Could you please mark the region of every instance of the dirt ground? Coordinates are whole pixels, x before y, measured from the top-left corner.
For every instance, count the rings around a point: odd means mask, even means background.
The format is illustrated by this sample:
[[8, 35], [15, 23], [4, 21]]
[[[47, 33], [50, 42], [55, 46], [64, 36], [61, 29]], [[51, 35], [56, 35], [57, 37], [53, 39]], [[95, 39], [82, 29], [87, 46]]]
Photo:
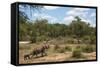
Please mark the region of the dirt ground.
[[[20, 55], [19, 60], [19, 64], [24, 64], [31, 63], [35, 63], [48, 62], [55, 62], [68, 61], [73, 61], [77, 59], [75, 59], [71, 58], [72, 54], [71, 52], [62, 53], [58, 53], [48, 54], [47, 56], [35, 58], [34, 56], [33, 58], [28, 60], [24, 60], [23, 55], [24, 57], [24, 52], [22, 51], [20, 51], [19, 54]], [[81, 58], [76, 60], [93, 60], [96, 59], [96, 53], [94, 52], [90, 53], [84, 53], [82, 54], [88, 58], [85, 59], [83, 59]]]
[[[55, 62], [68, 61], [72, 61], [85, 60], [95, 60], [96, 58], [96, 52], [86, 53], [82, 52], [82, 55], [86, 58], [73, 58], [72, 55], [72, 51], [66, 51], [63, 53], [58, 53], [53, 51], [54, 49], [54, 45], [50, 45], [50, 48], [47, 52], [47, 56], [41, 57], [36, 57], [38, 58], [34, 57], [33, 58], [26, 60], [24, 60], [24, 56], [25, 54], [29, 54], [33, 49], [42, 46], [38, 44], [40, 43], [36, 44], [27, 44], [29, 43], [25, 44], [27, 43], [23, 44], [23, 43], [19, 45], [19, 64], [35, 63], [51, 62]], [[61, 47], [65, 46], [69, 46], [73, 49], [72, 50], [78, 45], [74, 44], [68, 44], [66, 45], [61, 45]], [[86, 45], [80, 44], [77, 46], [84, 46]]]

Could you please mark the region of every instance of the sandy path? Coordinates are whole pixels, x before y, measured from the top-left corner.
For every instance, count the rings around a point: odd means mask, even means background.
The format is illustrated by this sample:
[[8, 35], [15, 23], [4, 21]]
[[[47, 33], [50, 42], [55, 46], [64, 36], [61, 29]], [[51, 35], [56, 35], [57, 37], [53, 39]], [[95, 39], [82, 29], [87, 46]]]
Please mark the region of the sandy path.
[[71, 53], [70, 52], [68, 53], [57, 53], [48, 55], [43, 57], [35, 58], [33, 57], [32, 59], [24, 61], [23, 57], [20, 57], [19, 63], [35, 63], [48, 62], [57, 62], [66, 60], [71, 57]]
[[[23, 56], [20, 57], [19, 60], [20, 58], [19, 63], [22, 64], [31, 63], [35, 63], [48, 62], [55, 62], [68, 61], [72, 61], [77, 60], [72, 58], [71, 59], [72, 53], [71, 52], [68, 52], [64, 53], [55, 53], [47, 55], [47, 56], [35, 58], [34, 56], [32, 59], [24, 61]], [[87, 57], [88, 60], [91, 60], [96, 59], [96, 53], [94, 52], [90, 53], [83, 53], [83, 55]], [[87, 60], [85, 59], [77, 59], [80, 60]], [[20, 55], [23, 55], [23, 53], [20, 53]]]

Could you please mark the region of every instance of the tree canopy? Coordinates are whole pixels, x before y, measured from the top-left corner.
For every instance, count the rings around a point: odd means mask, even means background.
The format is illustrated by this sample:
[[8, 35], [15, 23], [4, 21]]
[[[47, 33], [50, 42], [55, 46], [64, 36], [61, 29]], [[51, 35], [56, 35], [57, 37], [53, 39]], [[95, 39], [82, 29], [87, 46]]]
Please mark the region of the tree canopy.
[[[80, 17], [78, 16], [77, 16], [71, 21], [69, 25], [63, 24], [58, 23], [60, 22], [56, 23], [56, 22], [52, 24], [51, 25], [47, 19], [37, 19], [34, 21], [33, 22], [29, 21], [29, 19], [27, 15], [28, 14], [24, 14], [26, 13], [20, 10], [19, 13], [19, 40], [22, 41], [32, 41], [30, 42], [34, 43], [38, 41], [42, 41], [47, 40], [51, 38], [56, 38], [61, 37], [65, 38], [63, 37], [69, 37], [74, 38], [80, 40], [80, 39], [85, 41], [88, 40], [90, 44], [91, 43], [96, 43], [96, 27], [91, 27], [89, 23], [87, 22], [82, 21]], [[34, 9], [35, 9], [38, 11], [39, 11], [38, 9], [44, 8], [41, 6], [33, 6], [23, 5], [22, 7], [30, 8], [30, 14], [32, 10], [33, 13]], [[35, 8], [33, 9], [31, 8]]]

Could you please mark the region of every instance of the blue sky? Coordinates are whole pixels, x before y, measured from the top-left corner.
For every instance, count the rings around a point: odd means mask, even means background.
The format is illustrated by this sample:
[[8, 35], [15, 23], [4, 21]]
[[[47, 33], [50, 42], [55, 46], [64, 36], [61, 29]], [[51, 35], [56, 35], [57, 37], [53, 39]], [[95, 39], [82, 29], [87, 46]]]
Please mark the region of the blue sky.
[[74, 18], [75, 16], [79, 16], [82, 20], [83, 21], [88, 22], [92, 25], [90, 26], [95, 26], [96, 24], [96, 9], [90, 8], [83, 8], [75, 7], [77, 8], [73, 7], [67, 7], [53, 6], [54, 7], [50, 6], [43, 6], [45, 7], [41, 9], [43, 10], [39, 10], [42, 12], [40, 12], [36, 10], [33, 11], [35, 12], [30, 13], [30, 12], [29, 8], [25, 8], [27, 9], [21, 7], [21, 5], [19, 5], [20, 10], [25, 12], [27, 14], [31, 21], [33, 21], [37, 19], [46, 19], [50, 22], [48, 23], [59, 23], [66, 24], [70, 24], [70, 23]]

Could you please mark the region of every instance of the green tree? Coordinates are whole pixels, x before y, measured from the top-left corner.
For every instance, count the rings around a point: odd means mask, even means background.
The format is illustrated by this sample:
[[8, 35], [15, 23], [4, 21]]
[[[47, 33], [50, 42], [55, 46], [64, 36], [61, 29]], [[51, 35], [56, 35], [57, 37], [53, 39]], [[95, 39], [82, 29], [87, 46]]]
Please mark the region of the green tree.
[[79, 42], [79, 39], [83, 37], [85, 35], [89, 35], [91, 33], [90, 28], [90, 26], [86, 23], [88, 22], [80, 21], [82, 20], [78, 17], [75, 17], [75, 21], [74, 19], [69, 26], [69, 28], [71, 35], [74, 35], [75, 39], [76, 37]]

